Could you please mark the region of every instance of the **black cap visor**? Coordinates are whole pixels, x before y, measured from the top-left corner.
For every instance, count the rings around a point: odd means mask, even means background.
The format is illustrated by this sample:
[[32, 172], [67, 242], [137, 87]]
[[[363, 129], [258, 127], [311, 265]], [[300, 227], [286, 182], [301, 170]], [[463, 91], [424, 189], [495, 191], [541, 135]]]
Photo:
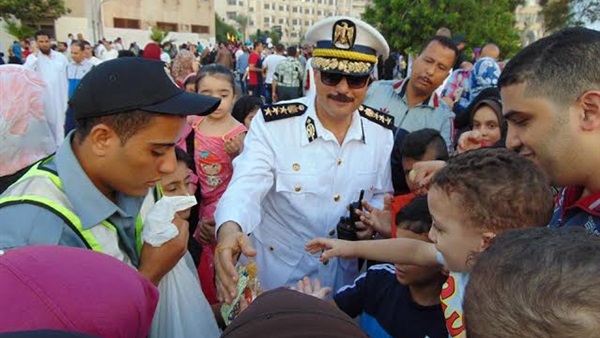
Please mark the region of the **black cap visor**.
[[183, 91], [178, 94], [162, 102], [149, 106], [139, 107], [139, 109], [145, 111], [165, 114], [186, 116], [187, 115], [200, 115], [205, 116], [210, 114], [217, 109], [220, 104], [221, 100], [213, 97], [190, 92]]

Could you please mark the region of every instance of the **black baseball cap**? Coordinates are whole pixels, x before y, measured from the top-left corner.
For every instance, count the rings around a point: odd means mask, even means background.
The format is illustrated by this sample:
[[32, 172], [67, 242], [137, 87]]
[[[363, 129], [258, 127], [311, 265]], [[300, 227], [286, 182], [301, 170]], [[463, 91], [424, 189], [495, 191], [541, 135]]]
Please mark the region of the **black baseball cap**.
[[96, 66], [84, 76], [69, 102], [70, 107], [74, 110], [75, 119], [105, 116], [133, 110], [140, 110], [150, 112], [182, 116], [189, 115], [207, 115], [216, 110], [220, 103], [220, 99], [185, 91], [178, 86], [171, 77], [164, 62], [142, 58], [119, 58], [110, 61], [106, 61]]

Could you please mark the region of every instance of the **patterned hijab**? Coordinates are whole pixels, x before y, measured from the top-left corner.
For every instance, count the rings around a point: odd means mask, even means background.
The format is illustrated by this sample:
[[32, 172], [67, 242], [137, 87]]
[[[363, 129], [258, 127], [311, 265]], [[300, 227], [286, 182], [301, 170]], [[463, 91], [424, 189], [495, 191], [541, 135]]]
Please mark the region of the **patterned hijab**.
[[475, 63], [468, 80], [468, 86], [462, 96], [458, 103], [460, 108], [465, 109], [482, 90], [492, 87], [497, 87], [497, 83], [501, 72], [501, 70], [497, 62], [493, 58], [485, 57], [480, 59]]
[[194, 73], [194, 68], [195, 56], [189, 51], [185, 49], [181, 49], [178, 53], [173, 62], [171, 72], [174, 79], [180, 83], [184, 83], [185, 79], [189, 74]]

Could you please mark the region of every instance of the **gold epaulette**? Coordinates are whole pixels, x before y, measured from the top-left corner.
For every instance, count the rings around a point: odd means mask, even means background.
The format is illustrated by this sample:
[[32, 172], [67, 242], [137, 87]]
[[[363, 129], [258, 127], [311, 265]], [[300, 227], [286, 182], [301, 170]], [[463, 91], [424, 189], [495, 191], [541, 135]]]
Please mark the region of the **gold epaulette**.
[[394, 117], [388, 114], [382, 112], [373, 108], [363, 105], [361, 105], [358, 109], [360, 115], [365, 118], [383, 127], [388, 129], [393, 130], [394, 126]]
[[301, 103], [294, 102], [296, 103], [288, 103], [278, 104], [266, 105], [261, 108], [265, 121], [268, 122], [287, 118], [302, 115], [307, 110], [307, 106]]

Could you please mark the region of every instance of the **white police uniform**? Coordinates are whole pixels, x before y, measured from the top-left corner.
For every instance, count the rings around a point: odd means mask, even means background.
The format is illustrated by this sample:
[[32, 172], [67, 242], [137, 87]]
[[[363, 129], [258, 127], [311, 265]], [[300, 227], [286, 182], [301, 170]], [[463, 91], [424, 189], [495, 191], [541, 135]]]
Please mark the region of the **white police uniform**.
[[[352, 282], [358, 274], [357, 260], [333, 259], [326, 265], [319, 262], [319, 255], [312, 255], [305, 250], [305, 243], [316, 237], [337, 237], [336, 226], [342, 216], [348, 216], [347, 204], [357, 201], [361, 190], [365, 190], [364, 199], [377, 206], [382, 206], [384, 193], [393, 192], [389, 160], [393, 144], [393, 117], [363, 106], [353, 113], [352, 120], [343, 143], [339, 144], [333, 133], [323, 127], [317, 116], [315, 105], [315, 95], [264, 107], [257, 114], [245, 139], [244, 151], [233, 161], [234, 171], [233, 177], [215, 212], [215, 220], [218, 227], [227, 221], [234, 221], [240, 225], [244, 233], [250, 233], [253, 244], [257, 251], [256, 259], [261, 287], [266, 290], [295, 283], [304, 276], [321, 279], [323, 285], [337, 288]], [[340, 18], [327, 19], [329, 27], [336, 27]], [[366, 24], [354, 19], [347, 19], [353, 21], [359, 29]], [[331, 41], [332, 34], [326, 33]]]

